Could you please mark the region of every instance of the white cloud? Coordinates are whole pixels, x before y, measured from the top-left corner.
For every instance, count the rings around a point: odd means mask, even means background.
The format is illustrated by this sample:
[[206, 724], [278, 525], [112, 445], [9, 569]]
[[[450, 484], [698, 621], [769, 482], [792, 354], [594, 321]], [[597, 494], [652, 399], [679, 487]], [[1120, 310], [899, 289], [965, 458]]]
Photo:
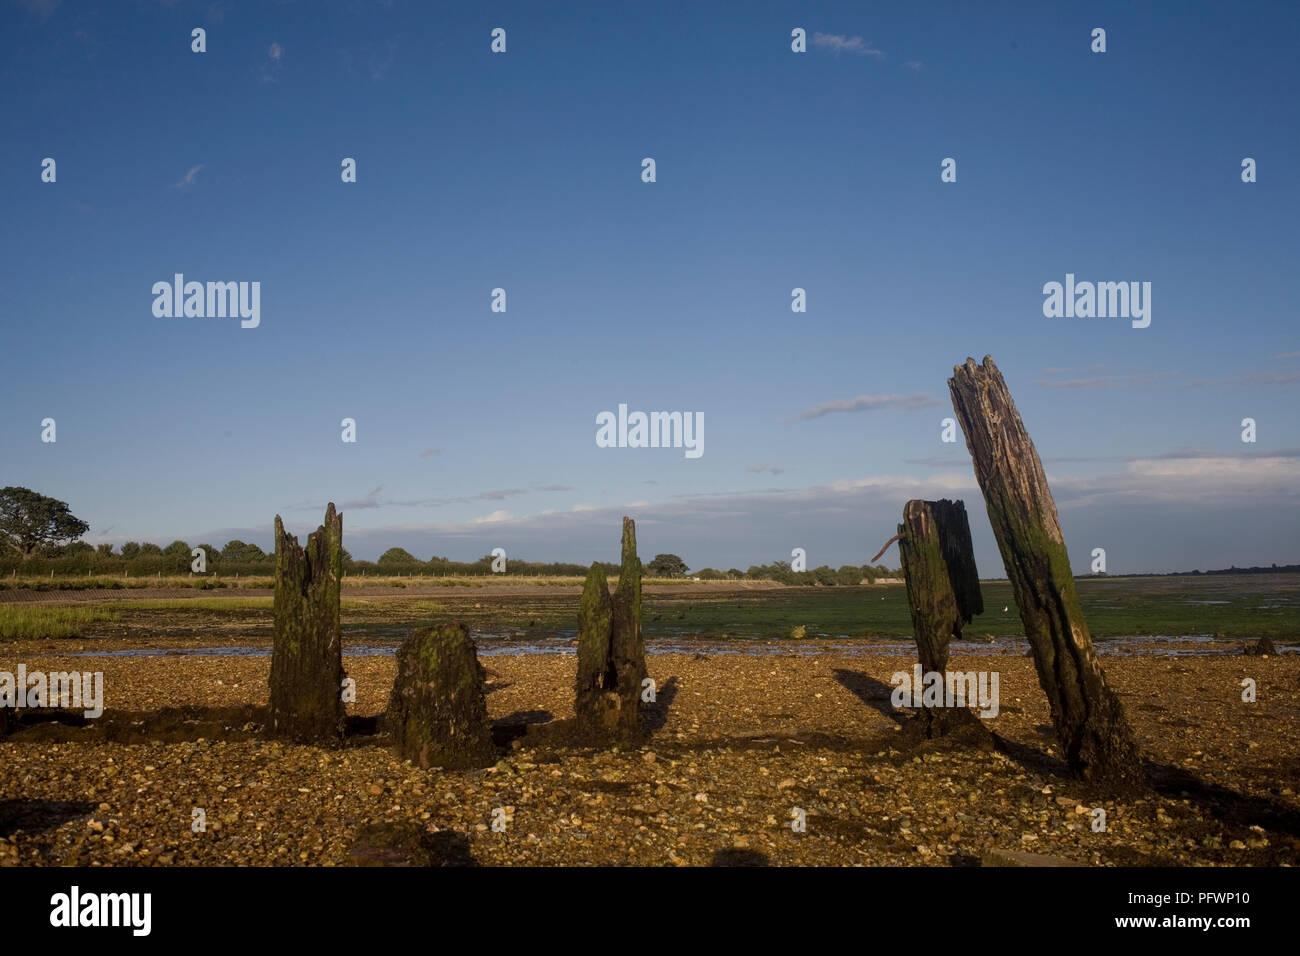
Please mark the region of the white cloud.
[[886, 57], [884, 52], [874, 48], [860, 36], [849, 37], [845, 35], [827, 34], [818, 32], [813, 35], [813, 46], [830, 50], [837, 54], [844, 52], [870, 56], [882, 60]]
[[204, 168], [204, 164], [199, 164], [190, 168], [189, 170], [181, 180], [174, 184], [172, 188], [183, 188], [194, 184], [197, 174]]
[[918, 410], [939, 405], [938, 399], [926, 393], [916, 393], [911, 395], [892, 394], [878, 395], [862, 395], [848, 399], [833, 400], [809, 407], [791, 419], [787, 419], [785, 423], [810, 420], [829, 414], [839, 412], [851, 412], [886, 409]]

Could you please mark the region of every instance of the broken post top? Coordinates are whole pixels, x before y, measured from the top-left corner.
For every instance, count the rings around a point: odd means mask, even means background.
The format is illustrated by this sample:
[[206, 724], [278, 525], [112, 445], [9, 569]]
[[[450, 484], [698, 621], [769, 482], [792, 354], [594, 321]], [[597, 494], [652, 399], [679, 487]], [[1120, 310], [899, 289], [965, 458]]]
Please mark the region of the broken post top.
[[292, 581], [304, 594], [308, 588], [328, 581], [336, 588], [342, 576], [342, 516], [331, 501], [327, 506], [323, 524], [308, 536], [305, 547], [299, 545], [297, 537], [287, 532], [279, 515], [275, 517], [275, 549], [277, 572], [277, 590]]
[[[313, 536], [323, 532], [337, 530], [341, 536], [341, 513], [336, 510], [336, 505], [332, 501], [327, 504], [323, 524], [308, 536], [309, 543]], [[286, 532], [280, 515], [276, 514], [274, 521], [274, 526], [276, 545], [278, 548], [282, 538], [297, 545], [297, 537]]]
[[642, 570], [637, 551], [634, 520], [626, 515], [623, 519], [621, 561], [620, 573], [617, 586], [617, 591], [631, 594], [634, 609], [639, 620], [641, 600], [641, 584]]
[[[1004, 379], [991, 356], [986, 355], [981, 365], [968, 357], [964, 365], [954, 366], [954, 376], [948, 380], [951, 397], [995, 528], [999, 525], [994, 512], [1004, 513], [1021, 525], [1041, 520], [1043, 532], [1057, 545], [1065, 545], [1059, 519], [1040, 459], [1023, 423]], [[991, 484], [988, 479], [993, 476], [999, 479]]]
[[910, 542], [915, 553], [920, 553], [922, 543], [937, 547], [943, 571], [951, 588], [961, 620], [968, 624], [974, 615], [983, 613], [984, 608], [967, 514], [963, 501], [944, 499], [933, 501], [914, 499], [907, 502], [904, 509], [904, 524], [899, 526], [899, 533], [917, 539]]

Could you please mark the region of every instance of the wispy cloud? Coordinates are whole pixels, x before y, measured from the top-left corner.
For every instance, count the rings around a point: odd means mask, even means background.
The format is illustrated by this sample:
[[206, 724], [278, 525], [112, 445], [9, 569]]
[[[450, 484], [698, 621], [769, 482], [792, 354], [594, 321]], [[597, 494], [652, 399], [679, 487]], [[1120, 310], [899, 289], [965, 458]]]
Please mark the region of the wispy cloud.
[[489, 500], [496, 501], [528, 493], [526, 489], [501, 489], [481, 492], [474, 497], [478, 500]]
[[262, 64], [259, 82], [263, 84], [277, 81], [283, 64], [284, 47], [278, 42], [272, 42], [267, 49], [267, 59]]
[[919, 71], [923, 69], [924, 64], [920, 61], [914, 60], [909, 60], [904, 63], [903, 66], [908, 69], [915, 71]]
[[534, 486], [535, 490], [551, 492], [563, 492], [575, 490], [573, 486], [558, 484], [547, 484], [545, 485], [538, 485]]
[[[744, 490], [676, 496], [668, 501], [616, 505], [577, 503], [568, 510], [514, 515], [502, 509], [455, 523], [415, 522], [365, 526], [345, 518], [345, 544], [356, 557], [373, 557], [396, 545], [416, 553], [428, 553], [432, 541], [455, 540], [457, 552], [467, 560], [503, 543], [517, 556], [528, 552], [542, 560], [616, 560], [620, 515], [635, 516], [643, 553], [673, 552], [700, 564], [728, 567], [788, 556], [793, 541], [808, 548], [810, 560], [832, 564], [863, 562], [895, 528], [904, 502], [912, 498], [963, 498], [967, 503], [981, 576], [996, 576], [1002, 569], [996, 546], [968, 461], [959, 467], [923, 478], [901, 475], [855, 477], [802, 488]], [[1096, 544], [1104, 544], [1116, 570], [1185, 569], [1292, 560], [1300, 523], [1300, 449], [1287, 448], [1235, 456], [1186, 448], [1130, 460], [1096, 475], [1073, 475], [1060, 465], [1049, 467], [1048, 478], [1078, 570], [1086, 572], [1088, 551]], [[211, 530], [185, 538], [219, 543], [234, 538], [270, 544], [267, 524], [251, 528]], [[303, 532], [315, 529], [318, 514], [302, 521]], [[1171, 527], [1190, 532], [1190, 539], [1166, 533]], [[853, 528], [855, 544], [845, 545], [845, 528]]]
[[1106, 375], [1091, 377], [1064, 379], [1040, 379], [1034, 383], [1040, 387], [1058, 389], [1105, 389], [1134, 387], [1154, 384], [1162, 378], [1166, 378], [1177, 373], [1140, 373], [1125, 375]]
[[828, 401], [805, 409], [793, 418], [785, 420], [783, 423], [812, 420], [831, 413], [869, 411], [890, 409], [919, 410], [940, 404], [937, 398], [925, 393], [917, 393], [910, 395], [894, 394], [876, 395], [861, 395], [854, 398]]
[[1300, 351], [1293, 351], [1291, 352], [1279, 353], [1272, 356], [1273, 359], [1283, 359], [1281, 360], [1289, 359], [1300, 358]]
[[1102, 462], [1123, 463], [1169, 461], [1194, 461], [1214, 459], [1293, 459], [1300, 458], [1300, 448], [1285, 448], [1273, 450], [1249, 450], [1231, 453], [1217, 452], [1211, 450], [1192, 448], [1181, 448], [1153, 455], [1139, 456], [1051, 456], [1042, 458], [1045, 464]]
[[849, 37], [845, 35], [828, 34], [818, 32], [813, 34], [813, 46], [828, 50], [837, 54], [848, 53], [869, 56], [882, 60], [886, 57], [884, 52], [874, 48], [860, 36]]
[[442, 454], [442, 449], [438, 448], [426, 448], [419, 453], [419, 457], [424, 458], [440, 455]]
[[[440, 507], [457, 504], [469, 504], [482, 501], [501, 501], [513, 497], [528, 494], [528, 489], [519, 488], [486, 490], [471, 495], [403, 500], [379, 496], [385, 486], [381, 485], [373, 489], [361, 498], [348, 500], [339, 505], [340, 510], [365, 510], [383, 508], [411, 508]], [[319, 511], [326, 506], [320, 502], [308, 502], [288, 507], [286, 511], [308, 510]]]
[[381, 58], [372, 53], [369, 57], [368, 67], [371, 80], [378, 81], [394, 65], [396, 57], [396, 41], [389, 40], [387, 44], [387, 51]]
[[918, 458], [903, 459], [904, 463], [929, 467], [954, 468], [960, 468], [969, 464], [969, 460], [954, 455], [945, 457], [937, 456]]
[[339, 510], [361, 510], [381, 507], [382, 503], [378, 500], [378, 496], [384, 487], [381, 485], [373, 489], [363, 498], [344, 501], [339, 506]]
[[767, 472], [776, 475], [783, 473], [784, 469], [776, 465], [761, 463], [755, 465], [751, 465], [746, 468], [746, 471], [752, 473], [762, 473]]
[[197, 174], [204, 168], [204, 164], [199, 164], [190, 168], [183, 178], [172, 186], [172, 188], [182, 188], [190, 186], [194, 184]]
[[1257, 385], [1262, 384], [1266, 385], [1275, 384], [1289, 384], [1300, 381], [1300, 371], [1284, 373], [1252, 373], [1245, 376], [1243, 380], [1245, 384]]

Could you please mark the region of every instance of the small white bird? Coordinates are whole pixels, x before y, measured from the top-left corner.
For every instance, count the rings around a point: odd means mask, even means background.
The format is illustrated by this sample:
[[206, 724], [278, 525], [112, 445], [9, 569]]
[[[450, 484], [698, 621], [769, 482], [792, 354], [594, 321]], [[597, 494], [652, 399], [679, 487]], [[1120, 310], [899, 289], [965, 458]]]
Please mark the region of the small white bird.
[[1008, 612], [1009, 608], [1009, 606], [1004, 606], [1004, 613]]

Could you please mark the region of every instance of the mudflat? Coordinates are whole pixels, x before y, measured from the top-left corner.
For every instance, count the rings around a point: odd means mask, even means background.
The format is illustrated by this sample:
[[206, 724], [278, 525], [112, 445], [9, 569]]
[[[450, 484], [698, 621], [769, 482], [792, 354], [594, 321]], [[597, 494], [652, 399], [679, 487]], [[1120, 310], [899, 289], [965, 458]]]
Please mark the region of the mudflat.
[[[392, 657], [344, 656], [357, 690], [347, 741], [336, 749], [274, 743], [262, 737], [270, 665], [268, 657], [72, 657], [66, 651], [96, 644], [77, 640], [0, 647], [0, 670], [103, 671], [106, 713], [92, 722], [30, 711], [0, 748], [0, 864], [14, 865], [345, 865], [363, 857], [377, 827], [425, 835], [417, 863], [501, 865], [974, 865], [989, 848], [1025, 850], [1094, 865], [1288, 865], [1300, 859], [1300, 656], [1112, 656], [1103, 662], [1137, 735], [1152, 784], [1147, 792], [1121, 801], [1066, 774], [1031, 659], [1015, 654], [954, 653], [949, 669], [1000, 674], [999, 716], [985, 722], [998, 738], [994, 750], [977, 750], [953, 741], [916, 742], [904, 730], [910, 714], [891, 707], [892, 675], [913, 663], [896, 654], [826, 652], [792, 640], [767, 646], [765, 654], [650, 653], [657, 700], [643, 705], [649, 734], [645, 746], [628, 750], [561, 747], [528, 727], [572, 716], [575, 657], [565, 653], [485, 655], [487, 701], [500, 751], [496, 765], [470, 771], [421, 770], [395, 757], [380, 723], [396, 671]], [[1255, 681], [1257, 700], [1242, 701], [1245, 678]]]

